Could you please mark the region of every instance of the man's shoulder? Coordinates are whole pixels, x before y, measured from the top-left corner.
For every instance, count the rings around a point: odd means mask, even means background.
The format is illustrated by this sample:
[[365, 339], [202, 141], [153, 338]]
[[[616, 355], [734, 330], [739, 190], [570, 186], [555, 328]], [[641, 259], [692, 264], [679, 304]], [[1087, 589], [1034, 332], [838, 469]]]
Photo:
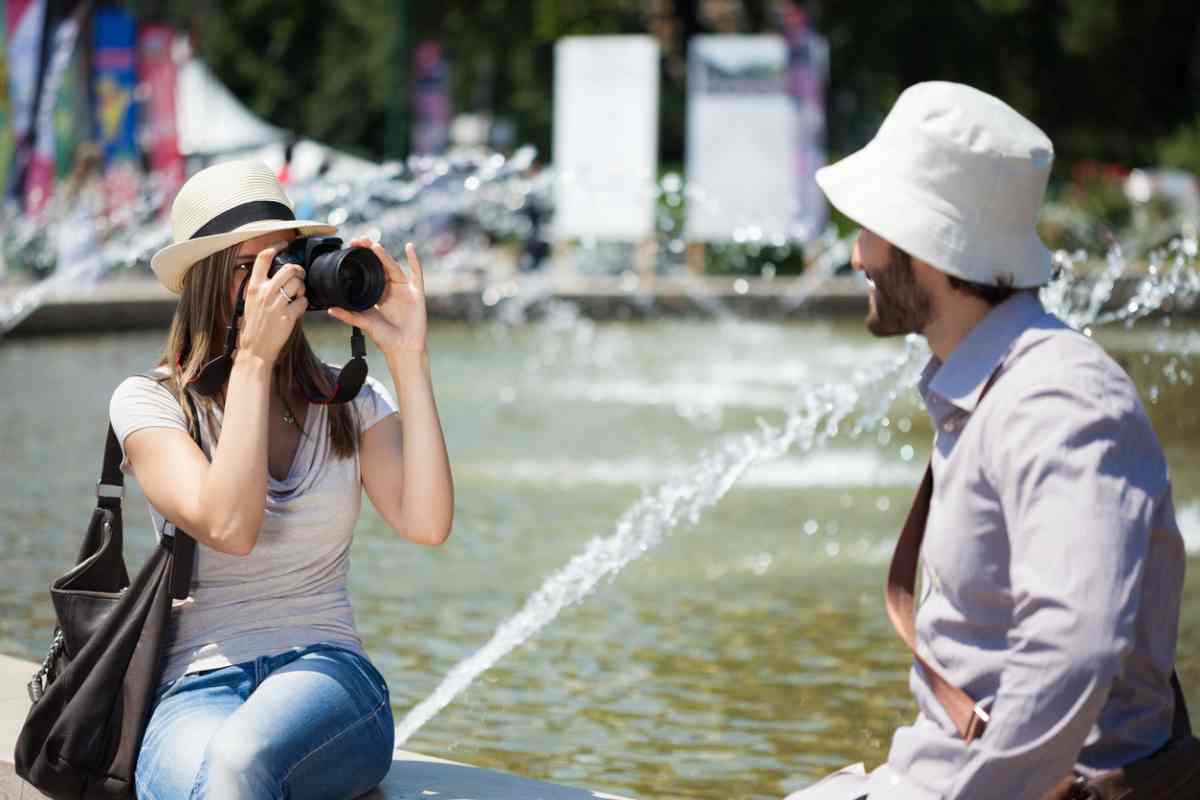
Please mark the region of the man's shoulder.
[[1048, 313], [1036, 324], [1029, 327], [1016, 338], [1001, 366], [1002, 374], [997, 380], [996, 388], [1006, 390], [998, 393], [1012, 397], [1049, 390], [1104, 401], [1114, 413], [1136, 411], [1139, 405], [1137, 388], [1123, 367], [1097, 342]]

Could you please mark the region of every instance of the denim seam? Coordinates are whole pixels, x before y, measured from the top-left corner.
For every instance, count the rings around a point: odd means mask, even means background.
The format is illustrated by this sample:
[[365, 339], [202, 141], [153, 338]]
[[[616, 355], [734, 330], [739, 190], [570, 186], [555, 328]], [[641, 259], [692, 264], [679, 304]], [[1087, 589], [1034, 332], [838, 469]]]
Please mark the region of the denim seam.
[[134, 779], [134, 795], [137, 800], [158, 800], [157, 796], [147, 787], [144, 787], [138, 779], [135, 770]]
[[303, 763], [326, 747], [377, 716], [384, 707], [390, 702], [386, 698], [372, 710], [347, 726], [320, 744], [296, 762], [281, 779], [281, 784], [286, 784], [290, 777]]

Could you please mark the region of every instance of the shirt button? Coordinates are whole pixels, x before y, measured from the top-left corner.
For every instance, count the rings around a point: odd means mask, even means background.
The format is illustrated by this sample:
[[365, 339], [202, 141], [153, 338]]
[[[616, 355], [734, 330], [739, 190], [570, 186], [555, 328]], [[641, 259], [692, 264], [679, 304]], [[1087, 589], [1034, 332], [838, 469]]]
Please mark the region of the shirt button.
[[942, 427], [945, 432], [954, 432], [957, 427], [956, 421], [950, 420], [945, 422]]

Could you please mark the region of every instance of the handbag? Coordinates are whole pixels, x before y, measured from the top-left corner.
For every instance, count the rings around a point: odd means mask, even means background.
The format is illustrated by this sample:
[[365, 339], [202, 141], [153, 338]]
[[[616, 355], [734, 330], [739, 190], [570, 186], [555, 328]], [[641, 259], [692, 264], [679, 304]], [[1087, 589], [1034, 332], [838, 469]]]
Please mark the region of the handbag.
[[[154, 694], [160, 679], [167, 623], [173, 599], [186, 599], [190, 589], [196, 542], [178, 528], [173, 536], [165, 535], [131, 582], [123, 557], [121, 446], [110, 423], [107, 433], [102, 472], [97, 487], [97, 501], [74, 568], [51, 583], [50, 594], [58, 622], [49, 653], [28, 687], [32, 705], [18, 737], [14, 760], [17, 774], [53, 800], [115, 800], [133, 796], [133, 777]], [[193, 414], [192, 437], [200, 446], [199, 417], [190, 394], [187, 398]]]

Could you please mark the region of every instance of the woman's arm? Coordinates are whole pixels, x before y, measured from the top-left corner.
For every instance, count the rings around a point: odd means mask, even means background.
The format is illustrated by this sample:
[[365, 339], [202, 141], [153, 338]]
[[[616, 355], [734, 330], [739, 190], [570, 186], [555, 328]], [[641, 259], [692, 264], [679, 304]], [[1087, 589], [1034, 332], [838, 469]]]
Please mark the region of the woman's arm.
[[363, 434], [360, 461], [364, 486], [374, 507], [398, 534], [420, 544], [439, 545], [450, 535], [453, 516], [453, 488], [451, 472], [433, 392], [427, 353], [401, 352], [387, 354], [388, 367], [393, 379], [399, 411], [376, 424]]
[[450, 534], [453, 517], [453, 483], [441, 425], [435, 402], [426, 347], [427, 323], [422, 269], [412, 244], [405, 246], [411, 280], [380, 244], [359, 238], [349, 245], [370, 248], [383, 263], [388, 282], [378, 306], [358, 314], [339, 308], [329, 309], [329, 315], [365, 331], [385, 355], [394, 385], [400, 413], [378, 422], [361, 436], [360, 465], [364, 487], [374, 507], [397, 533], [412, 541], [430, 545], [441, 544]]
[[265, 273], [276, 250], [269, 248], [258, 253], [246, 292], [246, 308], [238, 349], [227, 387], [221, 434], [210, 463], [188, 434], [175, 429], [145, 428], [127, 436], [123, 445], [137, 480], [148, 500], [160, 513], [208, 547], [232, 555], [246, 555], [254, 548], [265, 512], [268, 415], [273, 365], [280, 349], [308, 304], [302, 295], [289, 305], [280, 289], [293, 277], [303, 278], [303, 269], [291, 264], [268, 280]]

